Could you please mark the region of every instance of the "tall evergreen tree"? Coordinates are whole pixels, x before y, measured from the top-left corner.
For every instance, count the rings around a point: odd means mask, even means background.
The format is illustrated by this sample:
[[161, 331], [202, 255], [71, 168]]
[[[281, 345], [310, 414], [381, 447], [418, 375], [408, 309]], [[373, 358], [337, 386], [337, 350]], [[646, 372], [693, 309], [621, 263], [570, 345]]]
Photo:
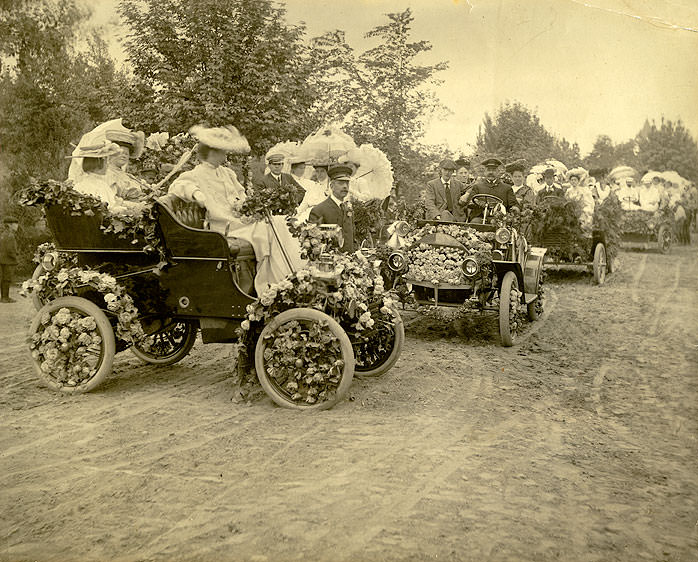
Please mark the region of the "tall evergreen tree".
[[635, 139], [637, 146], [637, 160], [644, 169], [651, 169], [659, 171], [674, 170], [684, 177], [693, 181], [698, 181], [698, 146], [690, 133], [679, 119], [676, 123], [662, 119], [659, 125], [654, 122], [645, 124]]

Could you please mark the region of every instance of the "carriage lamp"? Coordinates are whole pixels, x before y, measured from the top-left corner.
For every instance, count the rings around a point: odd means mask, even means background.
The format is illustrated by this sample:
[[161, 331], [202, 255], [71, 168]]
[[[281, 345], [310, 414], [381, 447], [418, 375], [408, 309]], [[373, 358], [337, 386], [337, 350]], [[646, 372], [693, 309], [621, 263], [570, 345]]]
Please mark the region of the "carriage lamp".
[[495, 233], [495, 240], [500, 244], [504, 244], [508, 243], [511, 239], [511, 232], [506, 228], [501, 227]]
[[493, 260], [495, 260], [499, 261], [504, 260], [504, 253], [500, 250], [497, 249], [492, 251]]
[[58, 258], [58, 254], [55, 252], [48, 252], [42, 257], [41, 264], [45, 271], [49, 271], [53, 270], [56, 266]]
[[405, 257], [403, 253], [399, 252], [394, 252], [389, 255], [387, 262], [389, 268], [393, 271], [397, 272], [403, 270], [406, 266], [407, 262]]
[[399, 236], [407, 236], [410, 230], [410, 228], [409, 224], [405, 221], [399, 221], [395, 223], [395, 230]]
[[480, 268], [478, 263], [476, 259], [472, 257], [466, 257], [461, 266], [462, 271], [466, 277], [473, 277], [479, 272]]

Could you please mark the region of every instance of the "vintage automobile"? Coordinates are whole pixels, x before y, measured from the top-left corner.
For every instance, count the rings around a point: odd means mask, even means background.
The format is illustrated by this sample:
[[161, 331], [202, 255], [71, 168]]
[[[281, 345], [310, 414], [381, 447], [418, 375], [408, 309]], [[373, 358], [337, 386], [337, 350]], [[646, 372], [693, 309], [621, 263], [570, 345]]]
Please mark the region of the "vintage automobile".
[[583, 268], [593, 272], [593, 280], [598, 285], [603, 285], [607, 275], [613, 271], [613, 261], [609, 244], [611, 236], [605, 227], [595, 221], [591, 232], [585, 232], [581, 227], [580, 220], [575, 207], [576, 203], [557, 196], [549, 196], [542, 199], [537, 208], [531, 226], [531, 242], [547, 249], [544, 267], [558, 267]]
[[481, 222], [418, 221], [416, 229], [406, 236], [407, 244], [387, 257], [387, 265], [393, 271], [402, 275], [408, 285], [417, 304], [436, 307], [459, 307], [467, 311], [494, 312], [498, 314], [500, 339], [503, 346], [512, 346], [526, 316], [532, 321], [536, 320], [543, 310], [543, 286], [542, 267], [546, 249], [530, 246], [511, 224], [504, 225], [495, 211], [503, 202], [493, 195], [479, 194], [473, 197], [472, 202], [483, 207]]
[[655, 249], [664, 254], [669, 252], [673, 243], [674, 221], [672, 212], [666, 208], [661, 208], [656, 212], [641, 210], [624, 210], [621, 222], [621, 247], [628, 249], [632, 248], [643, 249]]
[[[285, 407], [309, 410], [330, 408], [345, 397], [355, 373], [370, 376], [382, 375], [397, 362], [404, 340], [403, 322], [394, 306], [386, 314], [382, 294], [371, 295], [368, 307], [376, 321], [370, 329], [356, 330], [357, 311], [344, 309], [318, 310], [317, 304], [289, 303], [286, 310], [265, 319], [257, 332], [240, 330], [247, 317], [247, 308], [261, 301], [254, 294], [255, 255], [251, 245], [242, 240], [233, 241], [205, 228], [202, 209], [166, 195], [153, 204], [154, 234], [159, 241], [159, 251], [152, 251], [146, 239], [128, 240], [104, 231], [102, 213], [81, 214], [60, 205], [46, 205], [46, 221], [55, 239], [57, 251], [45, 254], [33, 278], [46, 289], [33, 295], [36, 306], [41, 306], [30, 326], [29, 341], [37, 374], [52, 388], [68, 393], [86, 392], [98, 386], [110, 373], [115, 353], [129, 348], [144, 362], [157, 365], [172, 365], [187, 356], [200, 332], [203, 343], [239, 342], [241, 333], [252, 334], [253, 340], [245, 342], [253, 355], [258, 380], [274, 402]], [[137, 318], [146, 336], [139, 342], [130, 342], [119, 334], [124, 317], [109, 306], [119, 296], [116, 288], [97, 274], [109, 274], [132, 299], [137, 309]], [[313, 269], [306, 273], [315, 291], [335, 292], [337, 277]], [[70, 359], [55, 359], [59, 353], [40, 346], [54, 339]], [[67, 264], [76, 266], [69, 272], [83, 282], [67, 286], [68, 269], [57, 269]], [[281, 340], [288, 349], [279, 351], [273, 348]], [[309, 356], [316, 349], [312, 367]], [[326, 342], [326, 349], [316, 342]]]

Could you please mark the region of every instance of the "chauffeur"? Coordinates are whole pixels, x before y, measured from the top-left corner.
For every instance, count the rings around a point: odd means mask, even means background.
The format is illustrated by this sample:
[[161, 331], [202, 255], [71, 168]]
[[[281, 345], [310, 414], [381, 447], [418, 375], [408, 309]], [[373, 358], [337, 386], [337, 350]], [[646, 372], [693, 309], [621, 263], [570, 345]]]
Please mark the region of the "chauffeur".
[[353, 170], [347, 165], [337, 165], [329, 168], [328, 175], [330, 179], [330, 196], [322, 202], [312, 208], [309, 217], [309, 221], [318, 224], [336, 224], [342, 227], [344, 242], [341, 252], [354, 252], [354, 226], [353, 215], [350, 203], [344, 202], [349, 190], [349, 184]]
[[[461, 198], [463, 205], [467, 205], [474, 195], [481, 194], [492, 195], [498, 197], [502, 202], [507, 210], [514, 206], [519, 206], [518, 202], [511, 186], [500, 179], [498, 172], [503, 163], [497, 158], [490, 158], [483, 161], [481, 164], [485, 169], [485, 177], [478, 180], [468, 193]], [[482, 215], [482, 207], [476, 206], [471, 213], [470, 219], [478, 217]]]

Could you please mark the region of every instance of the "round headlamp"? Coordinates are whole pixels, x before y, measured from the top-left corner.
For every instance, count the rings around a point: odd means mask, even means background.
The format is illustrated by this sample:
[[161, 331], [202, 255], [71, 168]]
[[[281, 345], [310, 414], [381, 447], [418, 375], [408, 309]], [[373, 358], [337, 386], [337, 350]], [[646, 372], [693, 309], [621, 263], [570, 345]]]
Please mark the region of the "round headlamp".
[[395, 252], [390, 254], [387, 261], [388, 266], [391, 270], [396, 272], [400, 271], [405, 268], [406, 264], [406, 259], [404, 255], [400, 252]]
[[511, 232], [506, 228], [499, 228], [495, 233], [495, 240], [500, 244], [504, 244], [508, 243], [511, 239]]
[[41, 264], [45, 271], [49, 271], [53, 270], [56, 266], [58, 259], [58, 254], [54, 252], [48, 252], [42, 257]]
[[504, 253], [500, 250], [496, 249], [498, 250], [493, 250], [492, 253], [493, 259], [496, 260], [500, 261], [504, 259]]
[[398, 221], [395, 226], [395, 230], [398, 234], [400, 236], [406, 236], [409, 232], [410, 228], [409, 224], [405, 221]]
[[475, 276], [479, 272], [480, 268], [478, 263], [475, 259], [471, 257], [466, 257], [462, 264], [461, 268], [463, 272], [466, 277], [470, 277]]

